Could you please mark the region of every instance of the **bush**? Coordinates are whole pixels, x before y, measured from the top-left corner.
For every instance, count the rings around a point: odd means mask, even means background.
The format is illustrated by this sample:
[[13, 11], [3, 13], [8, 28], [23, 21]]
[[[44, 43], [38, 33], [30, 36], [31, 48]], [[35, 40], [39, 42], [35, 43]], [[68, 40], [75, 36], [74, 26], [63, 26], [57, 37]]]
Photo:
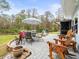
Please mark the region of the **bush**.
[[43, 31], [43, 29], [37, 29], [37, 33], [38, 31], [39, 33]]
[[0, 29], [0, 33], [3, 34], [17, 34], [19, 31], [19, 29], [15, 28], [13, 29]]

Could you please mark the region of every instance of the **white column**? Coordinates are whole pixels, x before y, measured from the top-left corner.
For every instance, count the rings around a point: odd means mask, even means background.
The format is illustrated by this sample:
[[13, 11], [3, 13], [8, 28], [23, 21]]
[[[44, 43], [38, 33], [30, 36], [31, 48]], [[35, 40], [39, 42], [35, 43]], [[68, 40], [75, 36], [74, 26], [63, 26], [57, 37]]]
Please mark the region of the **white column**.
[[78, 35], [79, 33], [79, 13], [78, 15]]
[[78, 22], [78, 35], [79, 33], [79, 11], [77, 12]]

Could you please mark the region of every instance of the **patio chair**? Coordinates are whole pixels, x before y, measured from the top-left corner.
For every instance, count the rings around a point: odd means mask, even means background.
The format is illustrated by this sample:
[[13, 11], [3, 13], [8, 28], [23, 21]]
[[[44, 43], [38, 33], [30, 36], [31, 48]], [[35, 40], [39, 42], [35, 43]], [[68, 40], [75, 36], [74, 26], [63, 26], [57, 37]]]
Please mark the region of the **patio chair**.
[[76, 51], [76, 41], [75, 41], [71, 39], [73, 38], [69, 37], [64, 38], [63, 36], [63, 39], [58, 38], [60, 39], [54, 39], [56, 44], [58, 44], [59, 41], [60, 43], [60, 44], [64, 46], [73, 48], [74, 52]]
[[45, 30], [42, 31], [42, 36], [44, 36], [48, 35], [48, 32]]
[[27, 32], [25, 37], [27, 42], [27, 40], [33, 41], [31, 32]]
[[59, 38], [60, 39], [54, 39], [56, 44], [58, 44], [59, 41], [62, 45], [69, 47], [72, 47], [75, 53], [76, 49], [76, 43], [75, 39], [73, 41], [73, 38], [75, 38], [75, 34], [74, 31], [73, 32], [71, 28], [70, 31], [69, 29], [66, 35], [61, 35], [60, 33]]
[[41, 38], [42, 38], [42, 33], [38, 33], [37, 32], [36, 37]]
[[52, 51], [57, 53], [60, 58], [61, 59], [65, 59], [65, 55], [69, 55], [74, 56], [76, 55], [69, 53], [66, 46], [56, 44], [48, 41], [47, 44], [48, 42], [49, 50], [49, 55], [50, 59], [54, 59], [54, 54], [53, 56]]
[[34, 32], [32, 32], [31, 35], [32, 37], [36, 37], [36, 33]]

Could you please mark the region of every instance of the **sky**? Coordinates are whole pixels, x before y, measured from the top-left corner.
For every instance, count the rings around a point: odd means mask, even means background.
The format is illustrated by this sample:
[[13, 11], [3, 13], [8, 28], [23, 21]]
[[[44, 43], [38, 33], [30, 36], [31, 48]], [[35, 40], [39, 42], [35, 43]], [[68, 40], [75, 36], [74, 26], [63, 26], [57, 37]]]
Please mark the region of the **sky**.
[[9, 2], [11, 9], [10, 10], [5, 12], [7, 14], [11, 14], [9, 15], [14, 14], [15, 14], [19, 12], [24, 9], [27, 10], [27, 9], [31, 9], [36, 8], [37, 9], [39, 14], [43, 14], [45, 11], [49, 11], [53, 14], [56, 14], [54, 13], [58, 10], [57, 9], [61, 7], [60, 2], [60, 0], [6, 0]]

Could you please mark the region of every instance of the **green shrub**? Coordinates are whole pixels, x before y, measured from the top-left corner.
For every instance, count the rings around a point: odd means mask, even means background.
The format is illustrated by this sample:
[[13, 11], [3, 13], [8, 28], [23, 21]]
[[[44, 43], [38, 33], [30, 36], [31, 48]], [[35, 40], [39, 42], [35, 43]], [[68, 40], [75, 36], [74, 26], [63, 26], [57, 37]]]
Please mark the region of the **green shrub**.
[[0, 29], [0, 33], [5, 34], [17, 34], [19, 31], [19, 29], [15, 28], [13, 29]]
[[37, 29], [37, 32], [40, 32], [38, 33], [42, 32], [43, 29]]

